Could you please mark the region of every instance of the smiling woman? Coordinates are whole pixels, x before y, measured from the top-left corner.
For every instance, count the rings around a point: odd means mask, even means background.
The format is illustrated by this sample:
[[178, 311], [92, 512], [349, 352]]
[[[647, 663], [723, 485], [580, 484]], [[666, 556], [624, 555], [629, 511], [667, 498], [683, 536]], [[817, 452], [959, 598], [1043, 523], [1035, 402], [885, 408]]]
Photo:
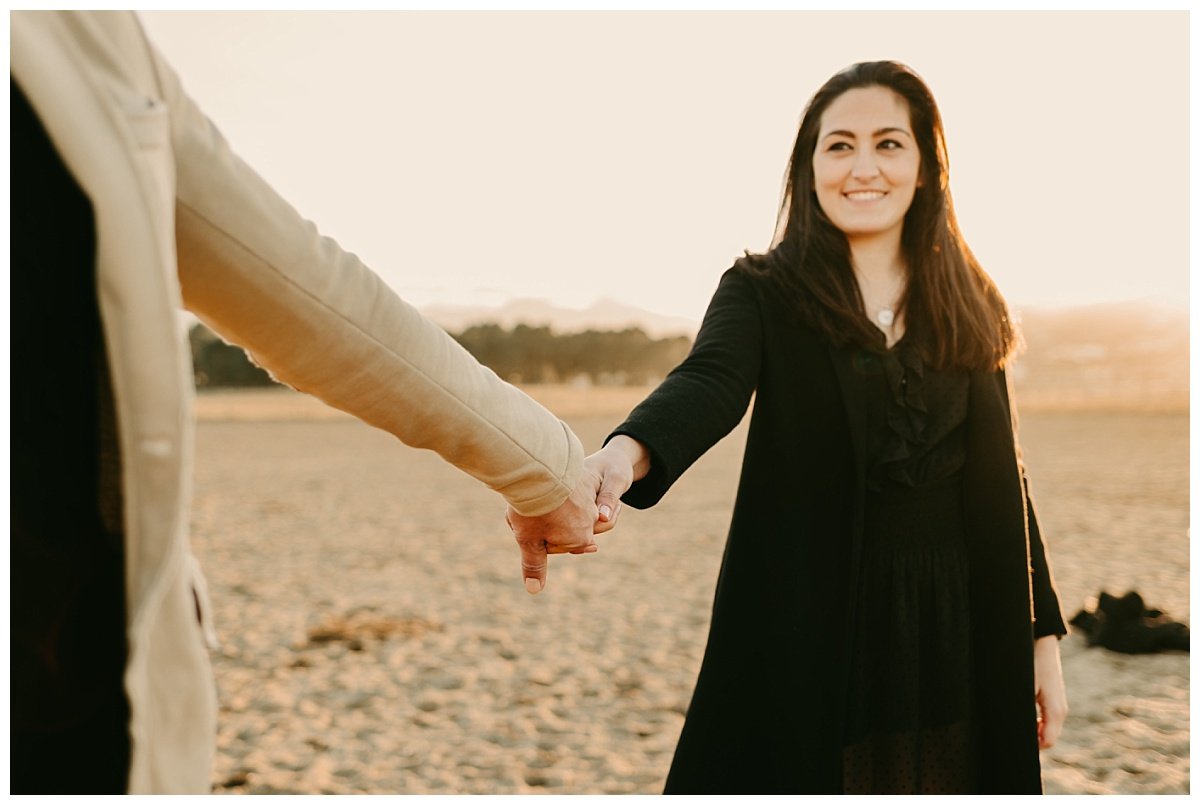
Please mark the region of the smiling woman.
[[1005, 371], [1015, 338], [1004, 301], [964, 243], [954, 218], [940, 113], [926, 85], [912, 70], [893, 61], [856, 64], [832, 77], [811, 100], [797, 134], [774, 248], [737, 262], [718, 287], [691, 353], [584, 464], [604, 481], [605, 491], [638, 508], [654, 505], [694, 461], [735, 426], [756, 394], [737, 499], [716, 595], [708, 646], [666, 787], [670, 793], [1029, 793], [1041, 791], [1038, 749], [1054, 745], [1067, 712], [1057, 644], [1065, 629], [1016, 443]]

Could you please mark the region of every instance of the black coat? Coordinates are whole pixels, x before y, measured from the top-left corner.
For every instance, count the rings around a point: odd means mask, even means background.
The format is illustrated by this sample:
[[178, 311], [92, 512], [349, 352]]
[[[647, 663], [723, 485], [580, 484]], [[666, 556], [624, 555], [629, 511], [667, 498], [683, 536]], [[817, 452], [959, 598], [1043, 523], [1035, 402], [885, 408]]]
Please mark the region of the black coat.
[[[811, 793], [840, 791], [843, 716], [847, 698], [848, 624], [853, 622], [851, 590], [858, 574], [864, 512], [867, 391], [864, 374], [856, 370], [858, 348], [832, 348], [806, 327], [766, 282], [734, 267], [722, 277], [689, 357], [615, 430], [641, 441], [651, 453], [651, 471], [622, 497], [636, 509], [652, 506], [693, 462], [739, 422], [756, 393], [735, 508], [718, 582], [704, 661], [667, 782], [667, 793]], [[979, 706], [981, 787], [984, 792], [1037, 793], [1041, 788], [1031, 648], [1035, 635], [1066, 633], [1016, 444], [1008, 387], [1003, 371], [971, 374], [963, 489], [970, 569], [972, 641]]]

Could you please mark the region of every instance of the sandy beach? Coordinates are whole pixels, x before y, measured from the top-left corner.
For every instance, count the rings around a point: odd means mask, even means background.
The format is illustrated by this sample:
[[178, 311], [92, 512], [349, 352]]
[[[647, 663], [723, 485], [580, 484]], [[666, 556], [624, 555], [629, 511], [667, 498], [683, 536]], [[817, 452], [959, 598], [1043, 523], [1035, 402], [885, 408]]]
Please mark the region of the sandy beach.
[[[192, 545], [208, 577], [221, 647], [212, 654], [221, 704], [214, 790], [227, 793], [583, 794], [660, 792], [698, 670], [744, 442], [745, 424], [693, 466], [655, 510], [628, 510], [595, 555], [552, 557], [547, 591], [533, 598], [522, 587], [518, 552], [504, 523], [500, 498], [436, 458], [288, 391], [212, 392], [199, 396]], [[1024, 412], [1021, 439], [1067, 617], [1100, 591], [1141, 591], [1148, 603], [1186, 620], [1189, 609], [1188, 424], [1187, 415]], [[1047, 793], [1188, 793], [1190, 786], [1189, 655], [1126, 656], [1091, 647], [1077, 634], [1061, 644], [1071, 712], [1061, 743], [1042, 755]], [[577, 431], [589, 453], [644, 393], [641, 389], [531, 389]]]

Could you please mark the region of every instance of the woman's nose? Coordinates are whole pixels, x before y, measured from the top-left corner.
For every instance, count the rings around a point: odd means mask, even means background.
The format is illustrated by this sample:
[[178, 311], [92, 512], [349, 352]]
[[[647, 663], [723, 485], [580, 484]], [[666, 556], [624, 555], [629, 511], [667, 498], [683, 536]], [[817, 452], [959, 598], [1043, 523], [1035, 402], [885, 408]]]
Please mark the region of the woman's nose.
[[854, 178], [859, 179], [868, 180], [874, 178], [879, 172], [878, 165], [874, 153], [869, 149], [860, 150], [856, 155], [852, 167], [851, 174]]

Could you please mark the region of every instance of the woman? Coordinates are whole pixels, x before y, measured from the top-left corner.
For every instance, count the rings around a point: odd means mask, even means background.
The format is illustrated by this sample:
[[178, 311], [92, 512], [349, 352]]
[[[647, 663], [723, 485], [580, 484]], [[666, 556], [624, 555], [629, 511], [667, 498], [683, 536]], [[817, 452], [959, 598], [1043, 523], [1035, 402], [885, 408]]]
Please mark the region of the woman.
[[766, 254], [743, 258], [723, 276], [690, 354], [585, 463], [633, 507], [652, 506], [694, 460], [735, 426], [756, 394], [737, 499], [717, 588], [706, 655], [665, 789], [669, 792], [1019, 793], [1041, 791], [1038, 749], [1054, 743], [1067, 710], [1056, 643], [1064, 627], [1020, 458], [1005, 371], [1017, 340], [1005, 303], [962, 239], [954, 217], [940, 114], [926, 85], [909, 69], [892, 61], [856, 64], [834, 76], [810, 101], [795, 142], [774, 245]]

